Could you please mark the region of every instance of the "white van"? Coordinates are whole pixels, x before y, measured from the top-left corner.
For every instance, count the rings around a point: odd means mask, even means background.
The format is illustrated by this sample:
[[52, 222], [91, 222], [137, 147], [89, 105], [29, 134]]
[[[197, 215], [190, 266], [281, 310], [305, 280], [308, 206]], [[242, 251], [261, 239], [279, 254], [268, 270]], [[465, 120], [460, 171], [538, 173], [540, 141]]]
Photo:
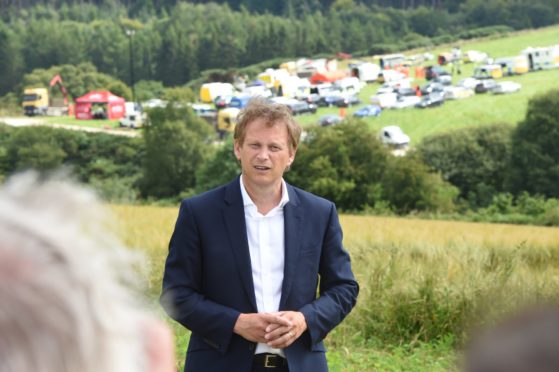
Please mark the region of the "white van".
[[364, 85], [357, 77], [346, 77], [335, 82], [334, 85], [336, 87], [340, 90], [342, 94], [356, 94], [360, 92]]
[[379, 138], [381, 142], [387, 146], [392, 149], [392, 154], [396, 156], [404, 156], [409, 148], [410, 137], [403, 132], [400, 127], [396, 126], [387, 126], [382, 128], [379, 134]]
[[143, 126], [147, 120], [147, 116], [145, 112], [144, 113], [140, 104], [136, 102], [125, 102], [125, 113], [124, 117], [120, 119], [119, 123], [120, 127], [135, 128], [139, 128]]

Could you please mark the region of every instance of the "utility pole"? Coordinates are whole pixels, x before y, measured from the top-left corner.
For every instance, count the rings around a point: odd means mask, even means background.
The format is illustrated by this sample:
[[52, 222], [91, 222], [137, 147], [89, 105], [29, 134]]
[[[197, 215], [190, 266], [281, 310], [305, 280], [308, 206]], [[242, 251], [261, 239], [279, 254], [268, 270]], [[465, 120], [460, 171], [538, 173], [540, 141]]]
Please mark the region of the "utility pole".
[[129, 38], [129, 45], [130, 67], [130, 81], [132, 92], [132, 102], [136, 102], [135, 90], [134, 69], [133, 47], [133, 37], [135, 33], [135, 30], [128, 29], [127, 28], [126, 33]]

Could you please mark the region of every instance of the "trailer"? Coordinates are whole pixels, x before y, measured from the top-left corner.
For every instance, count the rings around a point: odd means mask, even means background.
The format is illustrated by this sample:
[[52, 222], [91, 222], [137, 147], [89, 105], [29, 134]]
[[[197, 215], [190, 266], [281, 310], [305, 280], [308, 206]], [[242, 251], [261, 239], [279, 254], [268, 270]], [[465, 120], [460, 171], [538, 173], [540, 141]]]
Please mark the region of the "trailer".
[[530, 71], [534, 71], [559, 67], [559, 45], [554, 45], [554, 46], [534, 48], [530, 47], [522, 51], [521, 54], [527, 57]]

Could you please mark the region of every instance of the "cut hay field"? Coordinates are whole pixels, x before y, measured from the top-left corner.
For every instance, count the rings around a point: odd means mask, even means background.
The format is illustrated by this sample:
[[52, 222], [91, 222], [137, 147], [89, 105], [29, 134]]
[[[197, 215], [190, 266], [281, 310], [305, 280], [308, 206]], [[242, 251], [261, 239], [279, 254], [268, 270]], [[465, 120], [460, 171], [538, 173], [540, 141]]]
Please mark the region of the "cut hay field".
[[[458, 347], [473, 327], [537, 299], [559, 299], [559, 228], [440, 221], [343, 215], [341, 221], [344, 231], [344, 242], [352, 257], [354, 270], [362, 289], [357, 306], [345, 322], [328, 336], [329, 359], [332, 371], [363, 371], [367, 370], [400, 371], [451, 371], [456, 360], [454, 348]], [[147, 273], [147, 296], [155, 302], [159, 290], [168, 241], [179, 209], [148, 206], [111, 206], [118, 222], [117, 228], [126, 244], [146, 254], [151, 266]], [[177, 336], [177, 355], [181, 364], [189, 334], [184, 330], [174, 325]]]
[[[447, 101], [443, 106], [424, 110], [412, 108], [400, 110], [384, 110], [379, 118], [367, 118], [363, 120], [372, 130], [377, 131], [381, 128], [388, 125], [399, 125], [410, 137], [413, 145], [419, 143], [422, 138], [430, 134], [439, 133], [459, 128], [498, 123], [504, 123], [515, 126], [524, 117], [529, 99], [535, 95], [557, 87], [559, 79], [559, 69], [529, 73], [521, 76], [505, 77], [501, 80], [515, 81], [522, 84], [522, 89], [515, 94], [497, 96], [490, 94], [477, 95], [471, 98], [457, 101]], [[423, 49], [405, 53], [412, 54], [428, 52], [436, 56], [441, 52], [450, 50], [452, 46], [459, 45], [464, 52], [468, 50], [479, 50], [487, 53], [493, 58], [519, 55], [522, 50], [528, 47], [547, 46], [559, 43], [559, 26], [555, 26], [536, 30], [522, 31], [498, 38], [495, 37], [468, 41], [463, 41], [429, 50]], [[350, 117], [357, 108], [369, 103], [370, 96], [376, 93], [379, 83], [366, 85], [359, 95], [363, 104], [345, 111]], [[299, 122], [305, 126], [316, 123], [319, 117], [328, 113], [338, 113], [339, 109], [335, 108], [322, 108], [317, 114], [298, 116]], [[454, 82], [472, 75], [475, 64], [464, 64], [462, 68], [462, 73], [453, 77]], [[419, 79], [414, 82], [420, 85], [425, 84], [425, 79]]]

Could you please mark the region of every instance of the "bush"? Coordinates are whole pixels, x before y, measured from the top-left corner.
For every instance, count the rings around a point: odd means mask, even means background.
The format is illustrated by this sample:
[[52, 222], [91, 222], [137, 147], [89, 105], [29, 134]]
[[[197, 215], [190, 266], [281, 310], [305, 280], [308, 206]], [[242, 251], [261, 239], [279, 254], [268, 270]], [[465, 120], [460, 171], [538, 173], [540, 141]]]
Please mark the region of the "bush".
[[469, 201], [470, 206], [474, 208], [486, 206], [490, 203], [494, 194], [505, 190], [505, 181], [508, 170], [511, 151], [511, 136], [513, 129], [506, 125], [491, 125], [462, 129], [427, 137], [420, 143], [417, 150], [425, 163], [442, 175], [443, 179], [448, 181], [459, 189], [461, 197]]
[[372, 132], [359, 121], [350, 121], [333, 127], [323, 128], [315, 127], [310, 129], [307, 138], [299, 147], [295, 161], [290, 172], [286, 173], [286, 178], [299, 187], [334, 201], [340, 209], [353, 211], [362, 210], [366, 207], [373, 207], [381, 198], [381, 179], [386, 167], [388, 152]]
[[427, 211], [450, 212], [454, 209], [454, 199], [458, 194], [458, 189], [443, 181], [439, 175], [435, 173], [430, 173], [426, 166], [419, 158], [412, 156], [406, 157], [393, 157], [389, 158], [387, 167], [382, 180], [382, 198], [388, 201], [398, 213], [405, 214], [414, 211]]
[[503, 35], [508, 33], [514, 31], [511, 27], [504, 25], [497, 25], [493, 26], [490, 26], [470, 29], [462, 31], [457, 34], [457, 39], [469, 39], [478, 38], [496, 35]]
[[559, 194], [559, 146], [556, 146], [559, 142], [559, 90], [555, 89], [532, 98], [529, 102], [525, 119], [517, 126], [513, 134], [510, 170], [508, 177], [508, 187], [513, 193], [518, 194], [525, 191], [531, 194], [540, 194], [547, 197], [558, 198]]
[[213, 132], [209, 125], [197, 117], [188, 109], [176, 109], [169, 106], [164, 109], [155, 109], [151, 111], [150, 121], [145, 130], [144, 137], [146, 154], [145, 154], [141, 187], [144, 196], [151, 196], [159, 198], [172, 197], [195, 188], [196, 182], [195, 175], [198, 169], [209, 156], [208, 141]]

